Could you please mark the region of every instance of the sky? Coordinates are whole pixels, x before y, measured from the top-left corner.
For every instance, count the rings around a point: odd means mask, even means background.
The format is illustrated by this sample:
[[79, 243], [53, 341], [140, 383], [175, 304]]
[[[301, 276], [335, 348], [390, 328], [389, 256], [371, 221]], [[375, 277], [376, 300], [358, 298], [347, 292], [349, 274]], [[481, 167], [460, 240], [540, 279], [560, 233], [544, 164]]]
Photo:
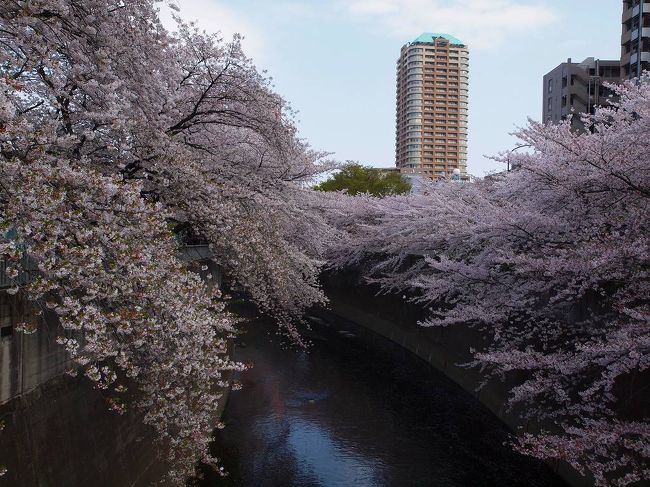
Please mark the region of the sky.
[[[226, 39], [238, 32], [244, 36], [243, 46], [260, 70], [266, 70], [276, 89], [297, 112], [299, 135], [315, 149], [329, 152], [340, 161], [356, 161], [369, 166], [394, 167], [396, 62], [402, 46], [424, 32], [445, 32], [460, 38], [470, 48], [470, 75], [468, 173], [480, 176], [503, 169], [499, 163], [484, 157], [514, 148], [517, 143], [511, 133], [530, 119], [541, 119], [543, 75], [568, 58], [578, 62], [588, 57], [617, 60], [620, 56], [620, 43], [622, 4], [619, 0], [187, 0], [176, 0], [184, 19], [197, 21], [199, 27], [209, 32], [219, 32]], [[164, 6], [161, 15], [166, 26], [173, 26], [168, 11]]]

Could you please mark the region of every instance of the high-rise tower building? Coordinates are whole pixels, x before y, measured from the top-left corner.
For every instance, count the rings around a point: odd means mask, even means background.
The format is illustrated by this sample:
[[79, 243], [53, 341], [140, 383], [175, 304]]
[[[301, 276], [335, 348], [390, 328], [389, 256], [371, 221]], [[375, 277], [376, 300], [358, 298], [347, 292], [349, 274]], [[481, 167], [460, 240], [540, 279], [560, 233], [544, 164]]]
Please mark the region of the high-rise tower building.
[[396, 166], [404, 173], [418, 173], [432, 178], [453, 177], [455, 169], [459, 170], [461, 178], [466, 179], [469, 66], [469, 50], [464, 43], [451, 35], [439, 33], [425, 33], [402, 47], [397, 66]]
[[621, 53], [621, 61], [622, 75], [623, 79], [639, 77], [644, 70], [650, 69], [650, 2], [642, 0], [623, 0], [623, 6], [622, 29], [621, 44], [622, 48]]

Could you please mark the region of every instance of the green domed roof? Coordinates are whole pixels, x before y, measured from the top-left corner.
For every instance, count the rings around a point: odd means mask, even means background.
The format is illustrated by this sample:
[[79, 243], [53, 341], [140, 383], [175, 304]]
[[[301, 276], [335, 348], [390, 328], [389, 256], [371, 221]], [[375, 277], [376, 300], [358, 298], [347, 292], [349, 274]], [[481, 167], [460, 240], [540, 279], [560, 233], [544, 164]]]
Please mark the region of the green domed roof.
[[427, 32], [422, 34], [415, 39], [412, 43], [432, 43], [435, 39], [439, 38], [443, 38], [447, 40], [452, 44], [461, 45], [465, 45], [461, 40], [455, 37], [448, 34], [442, 33], [431, 33]]

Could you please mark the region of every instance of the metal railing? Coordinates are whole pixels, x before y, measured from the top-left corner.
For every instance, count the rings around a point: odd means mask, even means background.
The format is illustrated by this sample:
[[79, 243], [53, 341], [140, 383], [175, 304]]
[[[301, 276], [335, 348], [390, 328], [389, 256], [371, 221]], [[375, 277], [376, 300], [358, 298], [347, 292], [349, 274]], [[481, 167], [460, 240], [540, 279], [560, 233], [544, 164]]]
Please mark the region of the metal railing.
[[190, 262], [209, 259], [213, 259], [213, 254], [208, 245], [187, 245], [179, 247], [178, 251], [179, 259], [185, 262]]

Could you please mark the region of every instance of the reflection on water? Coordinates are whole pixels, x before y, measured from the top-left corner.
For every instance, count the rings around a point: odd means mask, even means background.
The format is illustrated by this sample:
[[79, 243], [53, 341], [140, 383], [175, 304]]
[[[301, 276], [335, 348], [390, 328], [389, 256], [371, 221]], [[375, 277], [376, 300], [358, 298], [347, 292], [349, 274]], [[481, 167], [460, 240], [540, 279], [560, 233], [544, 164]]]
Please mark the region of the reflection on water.
[[[305, 485], [311, 483], [330, 486], [341, 485], [370, 486], [381, 485], [381, 474], [382, 466], [376, 459], [366, 458], [352, 447], [337, 439], [325, 428], [313, 421], [306, 420], [297, 415], [291, 415], [289, 421], [280, 427], [280, 422], [274, 420], [257, 422], [255, 426], [270, 438], [280, 439], [283, 444], [279, 449], [275, 460], [284, 461], [284, 457], [294, 459], [295, 476], [299, 480], [298, 485]], [[285, 431], [280, 430], [286, 427]]]
[[221, 457], [230, 476], [223, 480], [208, 472], [200, 487], [243, 486], [342, 486], [438, 486], [442, 487], [501, 486], [551, 487], [564, 485], [543, 464], [516, 454], [502, 444], [508, 439], [505, 427], [468, 394], [411, 354], [382, 338], [348, 323], [314, 323], [310, 337], [314, 345], [307, 352], [290, 347], [274, 334], [274, 328], [257, 320], [249, 328], [236, 352], [237, 359], [255, 364], [254, 368], [242, 374], [243, 390], [232, 392], [224, 418], [226, 429], [217, 432], [214, 453]]

